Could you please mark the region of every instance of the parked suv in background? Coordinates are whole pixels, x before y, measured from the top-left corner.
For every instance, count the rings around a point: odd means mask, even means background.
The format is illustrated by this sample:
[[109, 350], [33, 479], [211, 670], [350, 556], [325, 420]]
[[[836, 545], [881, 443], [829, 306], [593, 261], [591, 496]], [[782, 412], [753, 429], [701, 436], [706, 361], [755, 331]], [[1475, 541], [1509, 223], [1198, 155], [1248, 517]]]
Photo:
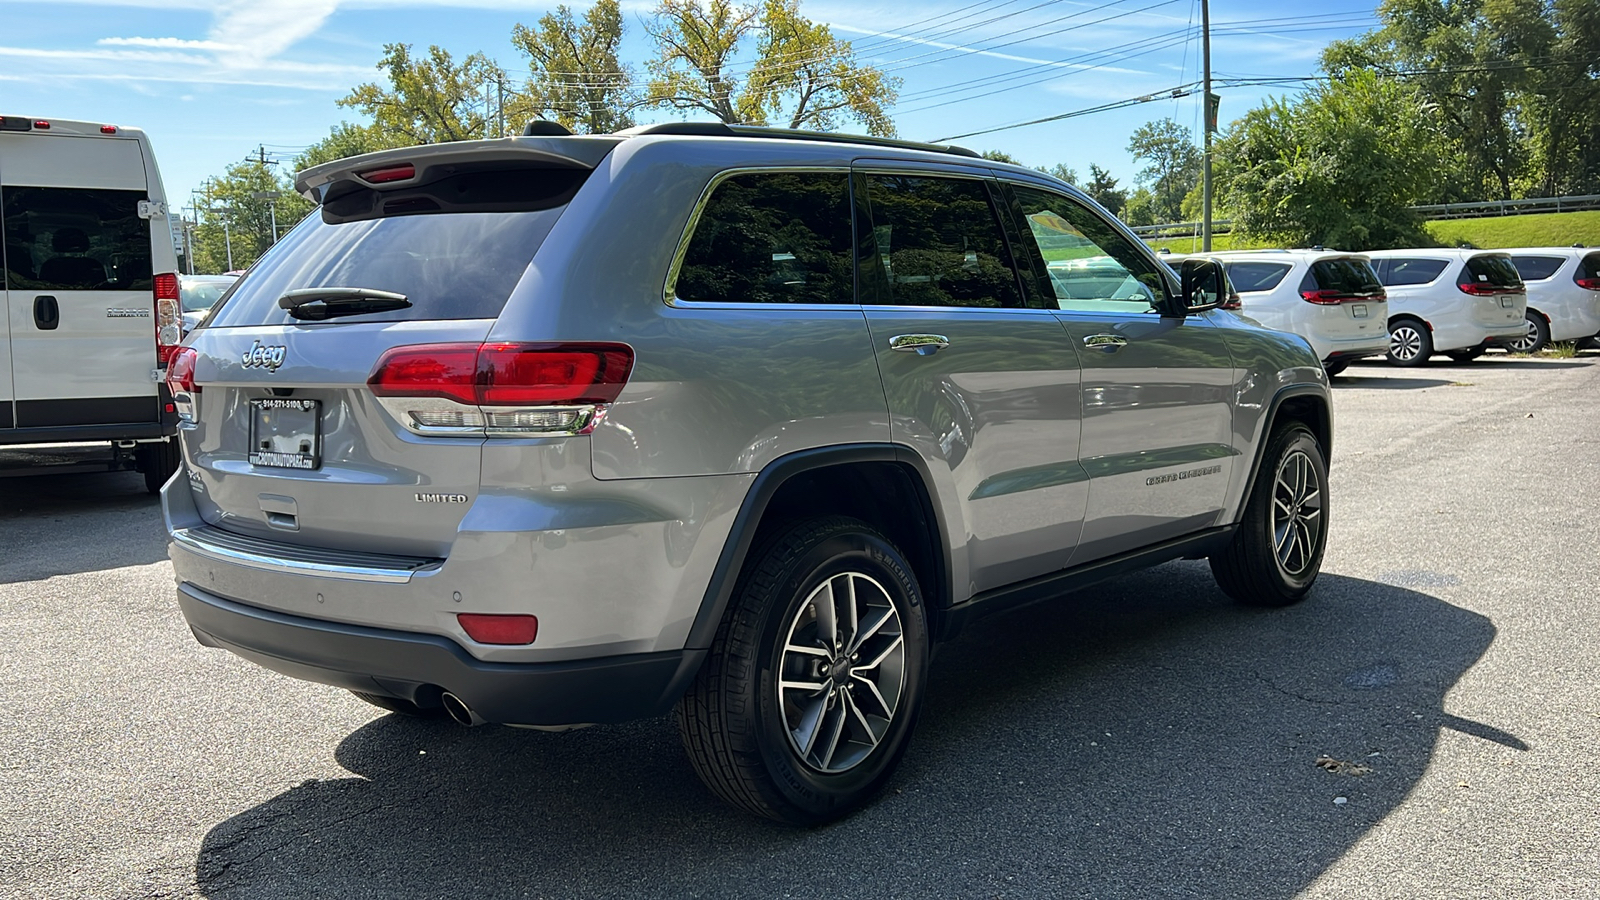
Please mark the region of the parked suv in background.
[[1424, 365], [1434, 353], [1445, 353], [1458, 363], [1474, 359], [1490, 347], [1505, 347], [1525, 335], [1526, 293], [1521, 279], [1507, 252], [1452, 249], [1377, 250], [1368, 254], [1390, 298], [1388, 359], [1397, 366]]
[[1310, 343], [1330, 376], [1340, 374], [1352, 360], [1384, 354], [1388, 348], [1388, 305], [1385, 291], [1365, 256], [1343, 252], [1315, 249], [1291, 250], [1234, 251], [1203, 254], [1222, 262], [1241, 303], [1240, 311], [1263, 326], [1300, 335]]
[[153, 494], [177, 468], [176, 411], [162, 384], [162, 371], [181, 338], [176, 257], [161, 180], [147, 136], [136, 128], [68, 120], [5, 116], [0, 117], [0, 232], [3, 236], [0, 312], [9, 309], [9, 328], [0, 328], [0, 449], [38, 443], [109, 446], [112, 468], [138, 468]]
[[[676, 123], [599, 136], [550, 135], [415, 147], [338, 161], [299, 173], [297, 187], [322, 205], [257, 262], [173, 361], [187, 471], [163, 493], [180, 605], [198, 639], [284, 673], [345, 688], [387, 710], [547, 728], [625, 721], [674, 709], [692, 765], [715, 792], [740, 807], [787, 822], [818, 823], [847, 814], [885, 784], [908, 743], [925, 687], [931, 647], [975, 617], [1168, 559], [1209, 557], [1222, 589], [1242, 602], [1277, 606], [1302, 599], [1317, 576], [1325, 544], [1331, 413], [1325, 374], [1302, 340], [1214, 311], [1222, 275], [1214, 263], [1185, 263], [1180, 280], [1114, 219], [1064, 183], [950, 147], [777, 130]], [[1094, 277], [1061, 277], [1051, 262], [1094, 259]]]
[[1580, 341], [1600, 334], [1600, 249], [1577, 247], [1563, 248], [1532, 248], [1507, 250], [1525, 285], [1527, 293], [1526, 328], [1525, 334], [1506, 346], [1513, 351], [1535, 353], [1551, 341]]

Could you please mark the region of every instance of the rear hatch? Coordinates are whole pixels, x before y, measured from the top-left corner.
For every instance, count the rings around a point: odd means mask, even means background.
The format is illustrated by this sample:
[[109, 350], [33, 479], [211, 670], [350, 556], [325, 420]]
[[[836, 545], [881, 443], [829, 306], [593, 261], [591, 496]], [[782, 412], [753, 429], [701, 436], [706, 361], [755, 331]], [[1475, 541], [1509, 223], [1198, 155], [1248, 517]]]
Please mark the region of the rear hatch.
[[258, 262], [193, 336], [193, 426], [183, 433], [198, 508], [209, 525], [239, 534], [302, 546], [407, 556], [444, 557], [480, 480], [482, 428], [407, 428], [367, 385], [385, 352], [400, 346], [482, 343], [542, 242], [591, 168], [545, 152], [485, 160], [466, 145], [456, 151], [415, 147], [414, 159], [394, 159], [401, 150], [314, 169], [300, 177], [324, 202]]
[[1526, 305], [1526, 293], [1523, 281], [1509, 255], [1501, 253], [1476, 255], [1468, 258], [1457, 279], [1458, 289], [1468, 296], [1472, 319], [1478, 325], [1499, 333], [1522, 327]]
[[1346, 341], [1387, 334], [1387, 294], [1370, 262], [1362, 256], [1338, 256], [1321, 258], [1311, 263], [1301, 285], [1301, 298], [1321, 310], [1313, 324], [1317, 337], [1329, 341]]

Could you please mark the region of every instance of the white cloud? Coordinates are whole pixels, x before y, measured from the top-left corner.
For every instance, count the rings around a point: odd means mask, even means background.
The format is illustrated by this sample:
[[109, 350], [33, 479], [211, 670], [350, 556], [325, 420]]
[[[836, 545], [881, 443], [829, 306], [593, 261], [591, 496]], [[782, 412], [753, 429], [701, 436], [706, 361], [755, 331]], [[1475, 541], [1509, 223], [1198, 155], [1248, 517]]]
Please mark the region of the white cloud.
[[277, 0], [267, 3], [256, 0], [230, 0], [217, 7], [210, 35], [212, 41], [237, 47], [238, 52], [218, 59], [231, 67], [246, 67], [277, 56], [298, 41], [315, 33], [338, 6], [338, 0]]

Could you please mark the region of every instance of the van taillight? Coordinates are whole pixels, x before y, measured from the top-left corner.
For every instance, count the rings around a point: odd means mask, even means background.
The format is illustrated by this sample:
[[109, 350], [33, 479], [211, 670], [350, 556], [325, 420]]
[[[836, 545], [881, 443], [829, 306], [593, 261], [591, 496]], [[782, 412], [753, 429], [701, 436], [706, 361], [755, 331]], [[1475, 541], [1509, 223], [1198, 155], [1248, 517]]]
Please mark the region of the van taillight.
[[613, 343], [499, 343], [406, 345], [391, 349], [380, 358], [367, 384], [390, 413], [413, 433], [433, 435], [470, 435], [541, 436], [590, 433], [626, 384], [635, 360], [631, 346]]
[[1578, 286], [1589, 290], [1600, 291], [1600, 278], [1578, 278], [1574, 280]]
[[155, 306], [155, 326], [157, 346], [157, 366], [166, 366], [182, 338], [181, 306], [179, 300], [179, 282], [176, 274], [165, 273], [154, 275], [153, 290]]
[[1523, 289], [1519, 286], [1513, 286], [1497, 285], [1485, 282], [1468, 282], [1466, 283], [1458, 283], [1458, 287], [1462, 292], [1475, 296], [1492, 296], [1506, 294], [1520, 293]]

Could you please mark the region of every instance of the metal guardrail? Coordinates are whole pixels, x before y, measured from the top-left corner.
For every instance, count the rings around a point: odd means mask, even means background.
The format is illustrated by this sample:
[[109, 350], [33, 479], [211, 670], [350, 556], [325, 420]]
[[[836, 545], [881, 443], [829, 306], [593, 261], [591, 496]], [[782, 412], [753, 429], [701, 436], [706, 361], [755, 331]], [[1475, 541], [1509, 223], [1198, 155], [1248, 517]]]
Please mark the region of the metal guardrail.
[[[1425, 220], [1474, 218], [1549, 212], [1564, 212], [1600, 209], [1600, 195], [1578, 195], [1573, 196], [1443, 204], [1417, 205], [1409, 208], [1422, 214]], [[1199, 236], [1202, 222], [1183, 222], [1131, 227], [1134, 234], [1147, 238], [1173, 238]], [[1215, 235], [1231, 232], [1231, 219], [1213, 220], [1212, 230]]]

